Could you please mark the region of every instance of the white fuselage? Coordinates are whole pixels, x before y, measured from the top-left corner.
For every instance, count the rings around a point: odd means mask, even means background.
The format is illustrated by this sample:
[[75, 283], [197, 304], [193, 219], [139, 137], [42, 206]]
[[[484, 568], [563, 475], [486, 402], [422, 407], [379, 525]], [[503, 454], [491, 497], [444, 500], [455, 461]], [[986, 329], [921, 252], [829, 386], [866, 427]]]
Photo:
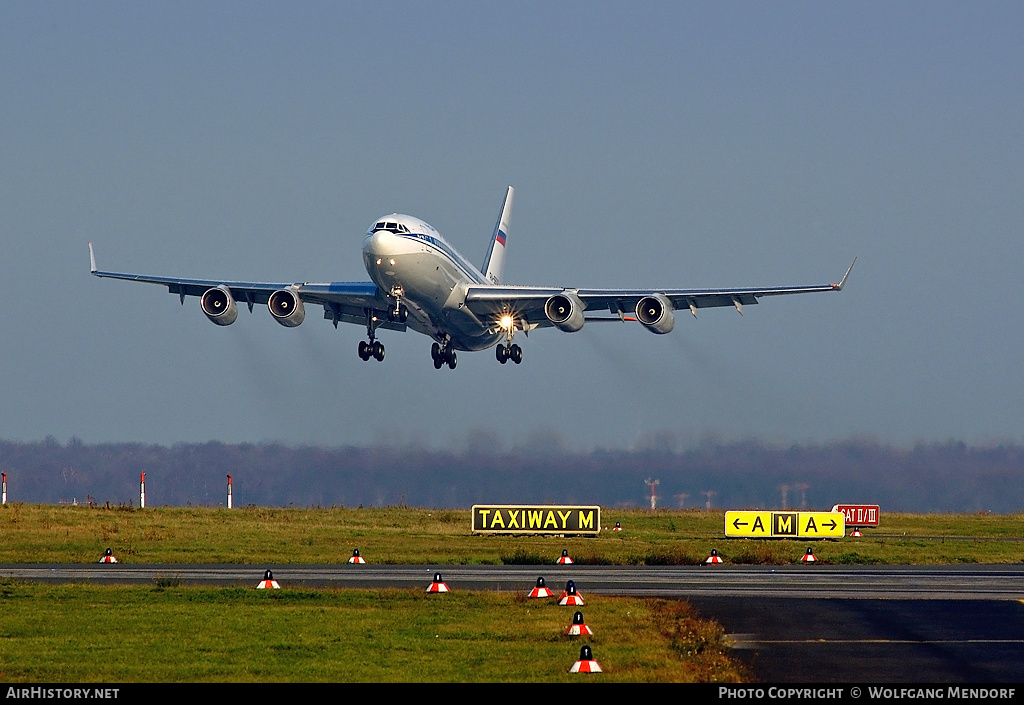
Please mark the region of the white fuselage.
[[494, 321], [480, 319], [464, 306], [468, 286], [485, 283], [484, 276], [446, 241], [437, 230], [422, 220], [406, 215], [392, 214], [378, 219], [370, 228], [363, 243], [364, 264], [371, 279], [385, 294], [394, 295], [408, 308], [408, 326], [441, 342], [448, 339], [455, 349], [469, 351], [481, 350], [494, 346], [505, 334]]

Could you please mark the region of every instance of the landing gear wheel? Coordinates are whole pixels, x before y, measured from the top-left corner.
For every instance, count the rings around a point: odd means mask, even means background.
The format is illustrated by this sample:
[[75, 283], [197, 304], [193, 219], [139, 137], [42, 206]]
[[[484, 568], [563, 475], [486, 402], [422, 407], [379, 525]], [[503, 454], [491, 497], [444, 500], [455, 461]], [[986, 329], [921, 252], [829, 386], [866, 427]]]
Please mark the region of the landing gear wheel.
[[499, 343], [496, 348], [495, 353], [497, 361], [502, 364], [506, 364], [509, 358], [509, 354], [508, 350], [504, 345]]
[[516, 344], [512, 344], [508, 349], [506, 354], [514, 363], [518, 365], [522, 362], [522, 351], [521, 347]]
[[391, 322], [395, 322], [403, 324], [406, 323], [408, 316], [408, 309], [403, 305], [399, 305], [396, 309], [389, 311], [388, 316], [388, 320]]
[[442, 344], [434, 342], [431, 347], [431, 355], [435, 369], [439, 369], [446, 364], [452, 369], [456, 368], [457, 361], [456, 352], [450, 347], [449, 340]]
[[368, 361], [371, 357], [379, 361], [383, 361], [385, 354], [385, 349], [383, 345], [380, 341], [360, 341], [358, 345], [358, 356], [364, 361]]

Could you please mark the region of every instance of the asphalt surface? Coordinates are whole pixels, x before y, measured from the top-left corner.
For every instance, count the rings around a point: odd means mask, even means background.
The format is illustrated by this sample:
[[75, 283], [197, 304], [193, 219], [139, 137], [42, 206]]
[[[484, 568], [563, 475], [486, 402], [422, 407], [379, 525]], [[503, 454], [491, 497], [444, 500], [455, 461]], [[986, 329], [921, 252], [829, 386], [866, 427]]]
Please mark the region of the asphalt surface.
[[1016, 600], [862, 599], [694, 597], [689, 600], [701, 615], [715, 619], [726, 629], [737, 656], [750, 667], [757, 680], [766, 683], [1024, 683], [1024, 604]]
[[581, 592], [688, 599], [701, 615], [722, 623], [738, 657], [748, 665], [756, 680], [767, 683], [909, 683], [1024, 682], [1024, 566], [692, 566], [670, 567], [571, 566], [169, 565], [91, 565], [0, 565], [0, 577], [49, 582], [103, 582], [153, 584], [158, 581], [214, 585], [255, 585], [269, 568], [282, 586], [389, 587], [424, 587], [437, 572], [452, 589], [528, 591], [541, 575], [552, 589], [560, 590], [572, 578]]

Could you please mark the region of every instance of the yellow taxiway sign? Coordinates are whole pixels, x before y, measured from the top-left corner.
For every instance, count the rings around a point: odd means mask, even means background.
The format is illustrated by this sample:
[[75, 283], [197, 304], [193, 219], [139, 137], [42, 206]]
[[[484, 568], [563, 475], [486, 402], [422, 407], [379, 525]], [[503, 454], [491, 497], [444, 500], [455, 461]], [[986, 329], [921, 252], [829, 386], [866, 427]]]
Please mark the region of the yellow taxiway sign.
[[730, 537], [759, 538], [842, 538], [845, 534], [845, 516], [840, 512], [771, 512], [749, 511], [727, 511], [725, 517], [725, 536]]

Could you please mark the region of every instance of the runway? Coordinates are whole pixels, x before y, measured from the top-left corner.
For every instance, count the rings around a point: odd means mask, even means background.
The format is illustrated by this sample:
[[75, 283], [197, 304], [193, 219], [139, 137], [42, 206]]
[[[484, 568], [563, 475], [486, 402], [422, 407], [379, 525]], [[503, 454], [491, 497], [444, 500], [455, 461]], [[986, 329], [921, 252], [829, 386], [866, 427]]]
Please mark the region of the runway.
[[53, 582], [80, 581], [146, 584], [166, 579], [189, 585], [254, 585], [268, 568], [283, 585], [314, 587], [414, 587], [429, 584], [434, 573], [440, 572], [451, 587], [475, 590], [528, 590], [541, 575], [553, 588], [572, 578], [582, 590], [604, 594], [680, 598], [707, 596], [821, 599], [913, 599], [1000, 600], [1024, 599], [1024, 565], [920, 566], [834, 566], [812, 565], [780, 566], [522, 566], [338, 565], [243, 565], [9, 564], [0, 566], [0, 577]]
[[255, 586], [269, 568], [283, 587], [425, 588], [438, 571], [452, 590], [528, 591], [542, 575], [550, 588], [559, 590], [572, 578], [581, 593], [686, 599], [703, 615], [722, 624], [737, 656], [749, 665], [755, 679], [762, 682], [909, 683], [1024, 682], [1024, 565], [921, 566], [691, 566], [669, 567], [581, 566], [215, 565], [7, 565], [0, 566], [0, 577], [32, 581]]

